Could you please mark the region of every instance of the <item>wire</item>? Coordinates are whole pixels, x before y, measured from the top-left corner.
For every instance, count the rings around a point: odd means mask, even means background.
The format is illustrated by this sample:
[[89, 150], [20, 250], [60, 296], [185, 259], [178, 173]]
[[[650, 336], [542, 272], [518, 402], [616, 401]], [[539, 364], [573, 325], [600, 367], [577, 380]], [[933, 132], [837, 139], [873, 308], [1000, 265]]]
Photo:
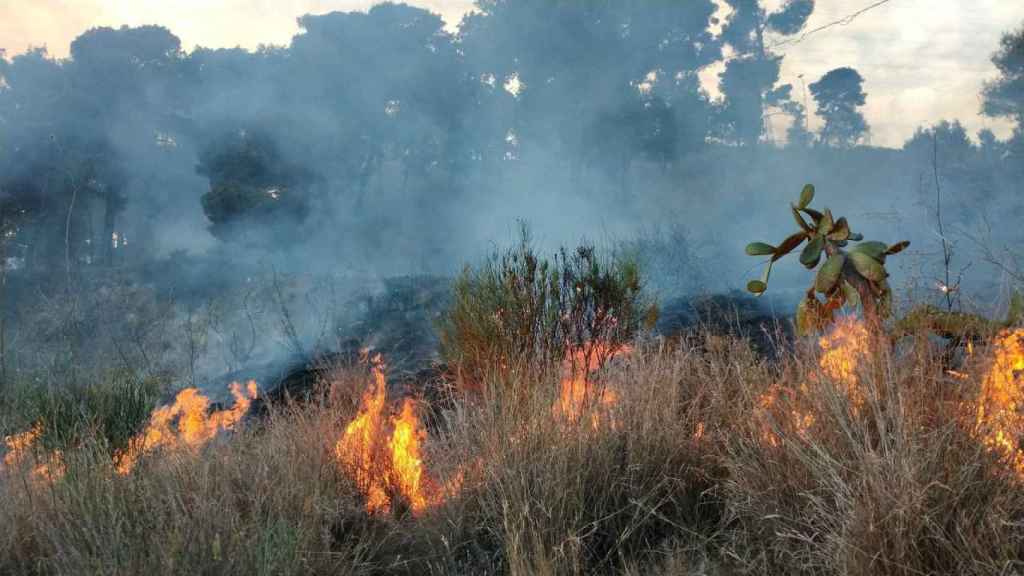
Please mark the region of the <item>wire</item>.
[[805, 32], [797, 38], [782, 40], [772, 44], [767, 48], [776, 48], [781, 46], [800, 43], [807, 38], [817, 33], [832, 27], [848, 25], [860, 16], [872, 10], [890, 2], [892, 0], [880, 0], [858, 11], [839, 19]]

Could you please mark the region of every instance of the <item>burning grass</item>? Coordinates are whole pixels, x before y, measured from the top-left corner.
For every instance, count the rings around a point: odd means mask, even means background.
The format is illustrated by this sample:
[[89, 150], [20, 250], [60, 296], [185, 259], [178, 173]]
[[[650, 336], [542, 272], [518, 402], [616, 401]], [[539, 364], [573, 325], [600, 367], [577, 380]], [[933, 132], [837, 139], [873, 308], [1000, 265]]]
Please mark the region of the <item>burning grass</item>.
[[252, 401], [258, 396], [258, 385], [252, 380], [244, 388], [237, 382], [231, 385], [230, 389], [235, 404], [229, 409], [210, 413], [210, 400], [196, 388], [187, 388], [178, 393], [173, 403], [159, 408], [154, 411], [146, 428], [129, 442], [126, 449], [114, 453], [118, 474], [129, 474], [142, 456], [159, 449], [170, 451], [186, 449], [197, 450], [214, 438], [219, 432], [233, 429], [247, 413]]
[[977, 430], [984, 444], [1003, 456], [1024, 480], [1024, 328], [1000, 333], [994, 344], [994, 356], [982, 382], [982, 387], [977, 408]]
[[[1020, 332], [1005, 333], [951, 377], [928, 347], [878, 351], [851, 321], [776, 364], [760, 360], [743, 341], [702, 334], [673, 346], [639, 343], [632, 349], [594, 350], [605, 358], [596, 364], [575, 352], [554, 366], [518, 366], [492, 376], [481, 392], [459, 393], [425, 425], [419, 401], [390, 397], [382, 364], [337, 370], [325, 395], [311, 405], [274, 408], [259, 426], [235, 425], [233, 435], [185, 458], [154, 458], [123, 476], [102, 441], [63, 453], [64, 477], [50, 482], [29, 482], [39, 430], [8, 438], [0, 489], [0, 524], [14, 528], [0, 535], [0, 573], [220, 574], [676, 574], [680, 573], [831, 574], [1013, 573], [1024, 568], [1024, 499], [1013, 442], [1019, 441]], [[213, 414], [197, 430], [223, 429], [242, 402]]]
[[351, 476], [366, 499], [366, 509], [369, 514], [379, 514], [391, 511], [396, 500], [400, 500], [414, 515], [422, 514], [428, 507], [442, 503], [445, 497], [456, 490], [457, 483], [442, 486], [425, 473], [421, 446], [427, 434], [416, 412], [415, 402], [405, 398], [399, 413], [386, 418], [387, 400], [387, 386], [383, 360], [379, 355], [373, 359], [372, 382], [363, 395], [357, 416], [347, 425], [341, 438], [335, 446], [334, 453], [343, 470]]

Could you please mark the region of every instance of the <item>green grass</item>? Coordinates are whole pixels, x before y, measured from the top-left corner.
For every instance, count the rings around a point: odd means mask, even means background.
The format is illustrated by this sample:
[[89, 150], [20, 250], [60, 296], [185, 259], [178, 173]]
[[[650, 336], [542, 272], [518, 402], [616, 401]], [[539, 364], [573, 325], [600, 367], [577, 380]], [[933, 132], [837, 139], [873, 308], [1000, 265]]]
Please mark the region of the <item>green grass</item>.
[[69, 449], [88, 441], [101, 441], [113, 449], [124, 447], [130, 438], [142, 428], [166, 390], [166, 382], [158, 378], [146, 377], [125, 369], [114, 369], [103, 373], [93, 379], [67, 386], [47, 385], [44, 376], [23, 375], [5, 387], [0, 397], [0, 435], [12, 434], [38, 424], [43, 430], [42, 444], [49, 449]]

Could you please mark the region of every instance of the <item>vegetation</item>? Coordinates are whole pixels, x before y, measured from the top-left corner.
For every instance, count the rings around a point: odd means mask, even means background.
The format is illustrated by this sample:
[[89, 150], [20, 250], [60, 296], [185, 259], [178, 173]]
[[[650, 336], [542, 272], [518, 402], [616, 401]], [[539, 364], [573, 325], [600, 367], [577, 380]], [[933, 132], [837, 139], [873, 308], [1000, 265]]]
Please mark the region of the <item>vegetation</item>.
[[145, 378], [123, 369], [109, 371], [104, 378], [71, 386], [47, 385], [25, 380], [17, 381], [0, 395], [0, 437], [38, 425], [42, 431], [41, 443], [49, 449], [65, 450], [91, 442], [98, 442], [110, 450], [123, 449], [131, 438], [142, 428], [164, 394], [167, 384], [156, 378]]
[[494, 367], [515, 366], [530, 361], [539, 366], [557, 365], [568, 355], [581, 350], [585, 364], [595, 360], [599, 366], [633, 339], [642, 325], [652, 327], [657, 318], [657, 309], [643, 297], [638, 265], [633, 254], [619, 254], [610, 258], [602, 258], [593, 246], [583, 245], [571, 252], [563, 248], [549, 261], [538, 256], [531, 244], [528, 231], [523, 227], [518, 245], [503, 252], [496, 252], [478, 268], [467, 267], [454, 282], [452, 305], [440, 321], [441, 353], [450, 366], [469, 381], [481, 383], [490, 377]]
[[[835, 219], [828, 207], [822, 212], [809, 208], [815, 193], [814, 186], [809, 184], [803, 188], [798, 203], [791, 205], [792, 213], [799, 229], [776, 247], [759, 241], [747, 245], [746, 254], [753, 256], [771, 256], [761, 280], [750, 281], [746, 287], [754, 294], [764, 294], [774, 263], [806, 242], [799, 261], [811, 271], [825, 258], [804, 298], [799, 304], [796, 315], [797, 334], [806, 334], [823, 329], [833, 322], [835, 311], [845, 305], [861, 307], [869, 324], [880, 327], [880, 322], [891, 313], [892, 292], [887, 279], [889, 275], [884, 266], [886, 257], [900, 252], [910, 245], [907, 240], [891, 245], [875, 241], [863, 242], [863, 235], [852, 232], [845, 216]], [[859, 243], [848, 251], [844, 250], [850, 241]], [[801, 213], [812, 217], [812, 224], [807, 223]], [[816, 292], [825, 295], [824, 303], [816, 297]]]
[[[334, 443], [354, 414], [352, 400], [369, 381], [364, 368], [338, 369], [330, 376], [330, 391], [316, 404], [274, 409], [270, 417], [200, 451], [152, 457], [128, 476], [116, 475], [104, 443], [85, 443], [65, 454], [66, 475], [50, 483], [32, 475], [32, 466], [5, 470], [0, 485], [0, 522], [9, 527], [0, 538], [0, 572], [28, 574], [128, 573], [286, 574], [592, 574], [775, 573], [798, 574], [995, 574], [1024, 568], [1024, 536], [1012, 527], [1024, 514], [1023, 480], [977, 437], [970, 417], [990, 363], [976, 362], [966, 380], [954, 380], [921, 348], [901, 357], [885, 354], [861, 356], [854, 370], [857, 395], [822, 364], [818, 350], [803, 347], [779, 364], [764, 363], [742, 341], [700, 335], [674, 348], [642, 347], [600, 376], [608, 387], [621, 392], [613, 426], [592, 427], [586, 418], [574, 423], [559, 419], [547, 408], [554, 399], [554, 380], [532, 369], [509, 369], [507, 385], [492, 387], [487, 402], [468, 404], [448, 413], [446, 426], [432, 433], [423, 456], [429, 470], [467, 470], [460, 491], [424, 513], [367, 514], [358, 486], [334, 462]], [[525, 404], [510, 403], [502, 397], [521, 388], [532, 391]]]
[[[983, 113], [1017, 123], [1005, 139], [983, 130], [975, 141], [958, 121], [924, 126], [900, 149], [871, 147], [863, 75], [848, 66], [829, 70], [799, 93], [783, 80], [784, 47], [850, 22], [866, 11], [808, 30], [815, 1], [695, 0], [664, 2], [480, 0], [456, 30], [427, 10], [386, 1], [365, 11], [302, 16], [292, 42], [249, 50], [182, 49], [180, 38], [160, 26], [91, 29], [72, 41], [69, 58], [55, 58], [39, 47], [0, 61], [0, 574], [674, 575], [679, 574], [911, 575], [1024, 573], [1024, 298], [1015, 296], [984, 317], [962, 305], [961, 290], [990, 296], [1024, 284], [1018, 224], [1024, 213], [1024, 29], [1007, 33], [992, 58], [998, 72], [981, 93]], [[793, 175], [836, 182], [835, 207], [934, 204], [945, 267], [936, 292], [927, 253], [900, 256], [911, 270], [899, 278], [886, 260], [909, 245], [864, 241], [845, 218], [811, 208], [816, 190], [807, 185], [790, 211], [799, 229], [780, 244], [751, 243], [745, 252], [768, 260], [764, 276], [746, 287], [763, 295], [775, 263], [794, 250], [815, 277], [795, 311], [796, 339], [764, 329], [763, 309], [730, 293], [739, 267], [731, 239], [749, 233], [752, 219], [804, 182]], [[542, 256], [527, 235], [451, 280], [451, 263], [475, 257], [513, 206], [561, 242], [603, 233], [628, 237], [606, 255], [590, 244]], [[873, 336], [892, 311], [897, 278], [929, 292], [913, 294], [884, 346]], [[900, 210], [876, 219], [914, 239], [933, 237], [916, 212]], [[661, 335], [646, 331], [659, 316], [653, 296], [670, 296]], [[708, 93], [707, 73], [717, 70], [718, 95]], [[860, 307], [864, 321], [836, 311]]]

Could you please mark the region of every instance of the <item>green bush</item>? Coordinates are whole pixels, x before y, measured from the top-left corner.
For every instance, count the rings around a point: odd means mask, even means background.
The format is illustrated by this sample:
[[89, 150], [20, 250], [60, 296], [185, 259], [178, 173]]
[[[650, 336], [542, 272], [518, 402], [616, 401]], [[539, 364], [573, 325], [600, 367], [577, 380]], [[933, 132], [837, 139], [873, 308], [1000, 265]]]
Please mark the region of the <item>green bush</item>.
[[46, 448], [63, 450], [80, 445], [87, 439], [100, 438], [112, 449], [123, 448], [134, 435], [144, 427], [165, 389], [165, 383], [158, 378], [142, 377], [131, 370], [110, 370], [104, 377], [91, 382], [70, 386], [49, 386], [45, 383], [28, 379], [13, 383], [0, 404], [3, 413], [0, 419], [1, 435], [18, 433], [38, 424], [43, 431], [41, 441]]
[[568, 351], [581, 353], [589, 364], [599, 364], [631, 341], [643, 324], [651, 326], [656, 319], [656, 308], [648, 303], [643, 293], [639, 267], [635, 258], [625, 255], [602, 258], [592, 245], [583, 245], [572, 251], [562, 248], [549, 260], [538, 257], [524, 226], [517, 245], [503, 251], [496, 251], [478, 268], [466, 267], [454, 283], [451, 308], [442, 316], [439, 330], [442, 357], [461, 377], [472, 385], [482, 384], [494, 371], [524, 365], [548, 367], [562, 360]]

